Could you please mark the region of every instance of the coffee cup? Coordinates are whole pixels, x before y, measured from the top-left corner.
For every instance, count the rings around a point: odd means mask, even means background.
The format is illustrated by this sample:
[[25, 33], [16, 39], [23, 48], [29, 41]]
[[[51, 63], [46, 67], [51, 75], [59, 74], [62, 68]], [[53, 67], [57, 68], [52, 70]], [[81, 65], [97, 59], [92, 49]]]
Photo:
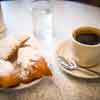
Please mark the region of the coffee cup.
[[82, 26], [84, 27], [80, 27], [73, 31], [72, 36], [72, 50], [73, 58], [76, 62], [78, 64], [81, 66], [86, 67], [91, 67], [96, 65], [100, 63], [100, 29], [94, 27], [86, 26]]

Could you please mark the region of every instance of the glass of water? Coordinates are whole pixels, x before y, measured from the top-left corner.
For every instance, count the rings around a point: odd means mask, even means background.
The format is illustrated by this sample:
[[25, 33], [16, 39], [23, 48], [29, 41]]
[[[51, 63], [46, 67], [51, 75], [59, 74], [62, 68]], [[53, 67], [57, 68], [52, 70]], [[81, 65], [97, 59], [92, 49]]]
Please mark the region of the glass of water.
[[35, 37], [36, 35], [36, 37], [44, 40], [45, 39], [51, 39], [53, 36], [53, 31], [52, 33], [53, 29], [52, 31], [53, 24], [52, 26], [53, 16], [53, 9], [54, 1], [56, 0], [32, 0], [32, 15], [33, 23], [32, 21], [33, 25], [33, 32]]
[[6, 29], [4, 21], [2, 8], [1, 5], [1, 1], [0, 4], [0, 37], [1, 35], [5, 30]]

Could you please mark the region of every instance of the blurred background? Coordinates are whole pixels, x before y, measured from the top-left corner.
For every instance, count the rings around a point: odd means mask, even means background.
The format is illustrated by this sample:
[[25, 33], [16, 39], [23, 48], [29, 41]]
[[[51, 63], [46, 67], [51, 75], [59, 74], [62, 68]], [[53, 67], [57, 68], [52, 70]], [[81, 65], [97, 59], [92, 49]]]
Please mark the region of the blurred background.
[[[84, 3], [96, 6], [100, 6], [100, 0], [68, 0], [69, 1], [74, 1]], [[66, 0], [66, 1], [67, 1], [67, 0]]]
[[[98, 6], [100, 7], [100, 0], [64, 0], [67, 1], [71, 1], [84, 3], [91, 5]], [[0, 0], [1, 1], [15, 1], [13, 0]], [[21, 1], [23, 0], [18, 0], [20, 1]], [[27, 0], [27, 1], [28, 1], [29, 0]], [[17, 0], [16, 0], [16, 1], [17, 1]]]

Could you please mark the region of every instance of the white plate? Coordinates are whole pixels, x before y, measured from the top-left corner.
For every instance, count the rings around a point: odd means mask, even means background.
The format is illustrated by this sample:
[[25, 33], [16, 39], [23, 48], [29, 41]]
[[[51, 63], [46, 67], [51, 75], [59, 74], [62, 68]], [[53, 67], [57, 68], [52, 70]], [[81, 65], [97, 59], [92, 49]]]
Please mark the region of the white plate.
[[[67, 69], [63, 66], [57, 61], [57, 65], [58, 64], [60, 69], [66, 73], [72, 76], [80, 78], [89, 79], [95, 79], [100, 78], [100, 75], [98, 75], [92, 72], [87, 71], [86, 69], [84, 70], [85, 69], [81, 70], [69, 70]], [[59, 43], [58, 44], [58, 45], [56, 49], [56, 58], [58, 56], [62, 56], [66, 59], [70, 57], [72, 57], [71, 42], [70, 40], [63, 40]], [[100, 63], [99, 65], [89, 68], [90, 69], [94, 71], [96, 71], [100, 73]]]
[[5, 91], [13, 91], [25, 89], [30, 87], [38, 83], [43, 79], [41, 78], [39, 79], [38, 79], [26, 84], [22, 84], [18, 86], [11, 88], [0, 88], [0, 90]]

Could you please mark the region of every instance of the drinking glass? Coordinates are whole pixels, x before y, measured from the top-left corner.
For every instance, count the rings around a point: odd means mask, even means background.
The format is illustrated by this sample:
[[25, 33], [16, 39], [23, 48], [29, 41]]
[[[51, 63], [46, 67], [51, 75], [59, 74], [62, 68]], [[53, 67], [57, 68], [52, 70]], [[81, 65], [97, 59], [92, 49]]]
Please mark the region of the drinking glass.
[[52, 23], [53, 19], [53, 7], [55, 0], [32, 0], [32, 13], [33, 23], [32, 21], [33, 25], [33, 30], [34, 36], [35, 36], [41, 39], [48, 39], [48, 40], [52, 38], [53, 36], [53, 32], [51, 31], [53, 31], [52, 27], [53, 27]]
[[0, 4], [0, 37], [2, 32], [3, 33], [5, 31], [5, 27], [3, 15], [1, 4], [1, 1]]

